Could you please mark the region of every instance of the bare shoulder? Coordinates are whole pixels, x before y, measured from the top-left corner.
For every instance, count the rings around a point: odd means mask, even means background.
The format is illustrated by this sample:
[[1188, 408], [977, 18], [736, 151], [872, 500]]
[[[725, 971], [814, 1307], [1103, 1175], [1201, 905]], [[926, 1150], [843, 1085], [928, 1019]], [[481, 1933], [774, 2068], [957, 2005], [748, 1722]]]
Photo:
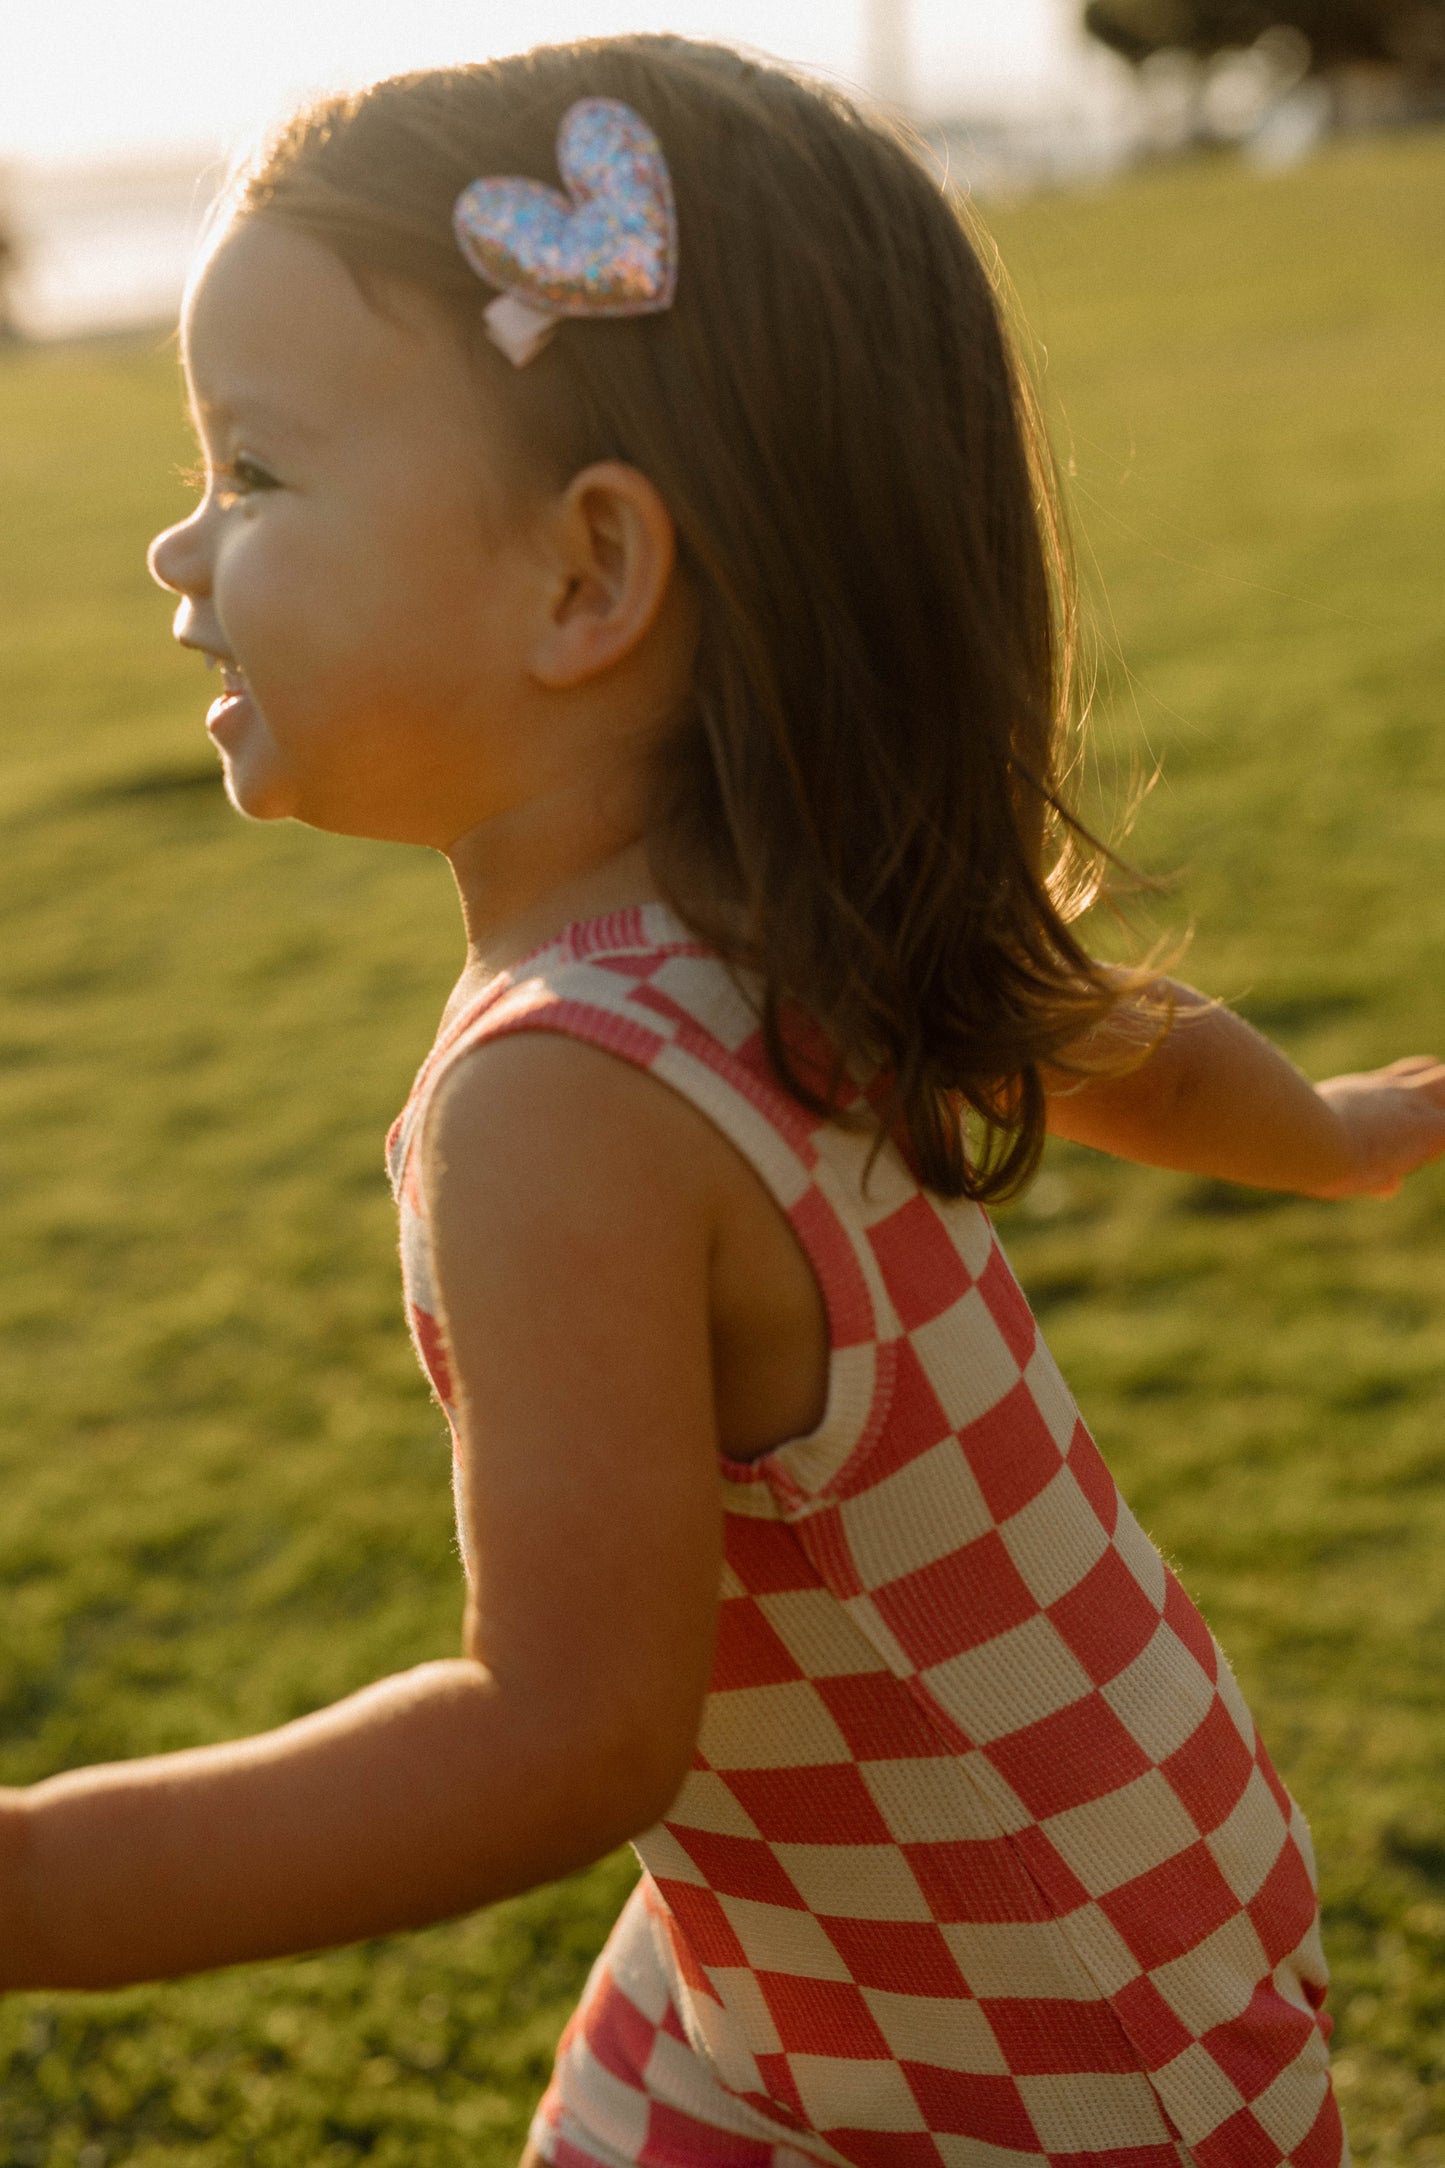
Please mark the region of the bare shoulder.
[[570, 1285], [592, 1313], [597, 1330], [647, 1336], [690, 1337], [699, 1314], [707, 1337], [719, 1443], [730, 1456], [745, 1459], [815, 1427], [827, 1392], [828, 1331], [823, 1299], [811, 1265], [785, 1215], [749, 1162], [703, 1113], [669, 1085], [624, 1058], [557, 1032], [529, 1031], [484, 1043], [454, 1065], [439, 1086], [423, 1138], [423, 1175], [443, 1273], [455, 1298], [506, 1265], [515, 1302], [536, 1299], [543, 1286]]
[[520, 1182], [537, 1202], [539, 1182], [547, 1192], [569, 1191], [575, 1206], [607, 1190], [615, 1198], [637, 1176], [644, 1193], [672, 1192], [674, 1205], [689, 1195], [701, 1201], [726, 1149], [709, 1122], [673, 1090], [635, 1064], [570, 1034], [543, 1029], [518, 1032], [479, 1044], [452, 1064], [437, 1086], [423, 1132], [423, 1167], [430, 1200], [440, 1197], [454, 1178], [485, 1179], [499, 1190]]

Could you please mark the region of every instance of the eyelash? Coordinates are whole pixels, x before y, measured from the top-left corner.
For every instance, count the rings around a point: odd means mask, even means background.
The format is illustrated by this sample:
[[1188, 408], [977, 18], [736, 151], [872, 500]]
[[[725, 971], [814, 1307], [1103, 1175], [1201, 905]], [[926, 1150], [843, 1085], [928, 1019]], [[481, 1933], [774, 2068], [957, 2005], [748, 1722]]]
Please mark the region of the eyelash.
[[203, 490], [213, 481], [225, 486], [218, 487], [217, 494], [223, 503], [237, 501], [250, 495], [280, 487], [273, 475], [254, 461], [242, 455], [232, 462], [212, 469], [199, 465], [193, 465], [181, 471], [181, 478], [187, 487]]

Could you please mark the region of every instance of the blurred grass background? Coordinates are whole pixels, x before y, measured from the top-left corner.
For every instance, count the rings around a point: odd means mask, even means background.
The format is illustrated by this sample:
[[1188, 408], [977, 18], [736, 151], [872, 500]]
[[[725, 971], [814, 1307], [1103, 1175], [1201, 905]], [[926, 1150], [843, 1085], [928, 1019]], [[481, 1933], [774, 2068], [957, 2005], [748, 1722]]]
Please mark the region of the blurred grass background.
[[[0, 1780], [200, 1741], [279, 1722], [390, 1669], [455, 1648], [460, 1605], [444, 1441], [404, 1340], [380, 1140], [424, 1049], [461, 950], [446, 869], [422, 857], [234, 820], [199, 729], [207, 687], [166, 641], [167, 606], [145, 579], [143, 543], [185, 503], [174, 470], [189, 457], [169, 350], [130, 345], [0, 355], [0, 1183]], [[1093, 799], [1107, 811], [1162, 760], [1126, 848], [1136, 865], [1178, 877], [1145, 925], [1194, 934], [1187, 973], [1240, 1005], [1316, 1074], [1445, 1046], [1445, 749], [1436, 723], [1445, 654], [1445, 140], [1423, 136], [1342, 147], [1289, 176], [1264, 179], [1222, 159], [1141, 176], [1102, 194], [1040, 198], [992, 221], [1040, 350], [1103, 639]], [[1369, 2163], [1445, 2163], [1445, 1172], [1428, 1172], [1390, 1205], [1281, 1202], [1057, 1151], [1004, 1232], [1048, 1333], [1126, 1490], [1219, 1631], [1320, 1845], [1339, 2027], [1339, 2078], [1358, 2153]], [[631, 1874], [621, 1858], [489, 1915], [359, 1951], [104, 1998], [19, 1997], [0, 2005], [0, 2161], [13, 2168], [497, 2168], [515, 2156], [560, 2023]]]

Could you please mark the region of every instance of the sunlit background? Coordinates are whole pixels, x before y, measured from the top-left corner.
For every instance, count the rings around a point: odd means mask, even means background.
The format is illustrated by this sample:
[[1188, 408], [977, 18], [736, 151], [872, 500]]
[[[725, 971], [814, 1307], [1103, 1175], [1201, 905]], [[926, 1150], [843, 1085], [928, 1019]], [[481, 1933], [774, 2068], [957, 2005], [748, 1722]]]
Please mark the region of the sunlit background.
[[[1270, 8], [1256, 5], [1244, 32], [1226, 9], [1219, 48], [1186, 65], [1168, 48], [1127, 60], [1083, 30], [1083, 0], [630, 0], [347, 0], [250, 0], [142, 0], [131, 6], [84, 0], [24, 9], [13, 0], [0, 16], [0, 239], [0, 329], [35, 340], [117, 329], [171, 317], [207, 206], [234, 155], [300, 98], [413, 68], [481, 59], [544, 42], [638, 30], [667, 30], [746, 45], [827, 77], [908, 116], [959, 185], [992, 202], [1045, 185], [1097, 181], [1143, 160], [1215, 142], [1242, 144], [1261, 165], [1289, 166], [1341, 120], [1374, 118], [1379, 84], [1312, 56], [1297, 29], [1273, 29]], [[1144, 0], [1095, 0], [1132, 38], [1134, 18], [1167, 29], [1174, 16]], [[1434, 0], [1379, 0], [1380, 6], [1439, 12]]]
[[1069, 0], [604, 0], [346, 0], [251, 0], [244, 7], [220, 0], [60, 0], [60, 4], [6, 8], [0, 78], [0, 203], [22, 250], [12, 308], [21, 330], [42, 337], [159, 317], [170, 310], [202, 213], [229, 156], [300, 96], [419, 66], [475, 60], [546, 41], [659, 28], [752, 45], [910, 108], [925, 123], [956, 123], [954, 160], [1033, 171], [1044, 158], [1094, 168], [1121, 156], [1128, 127], [1121, 117], [1125, 70], [1084, 40]]

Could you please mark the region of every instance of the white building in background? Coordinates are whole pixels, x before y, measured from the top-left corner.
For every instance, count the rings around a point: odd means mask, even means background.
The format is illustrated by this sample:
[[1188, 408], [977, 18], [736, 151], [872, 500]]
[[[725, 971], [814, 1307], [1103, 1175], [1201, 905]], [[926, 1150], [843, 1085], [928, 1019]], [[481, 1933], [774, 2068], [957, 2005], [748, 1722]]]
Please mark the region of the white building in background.
[[[1104, 177], [1131, 162], [1140, 149], [1139, 98], [1129, 69], [1086, 39], [1080, 25], [1082, 0], [1057, 0], [1039, 13], [1033, 59], [1025, 74], [1007, 88], [992, 80], [973, 90], [950, 70], [934, 70], [932, 94], [925, 86], [923, 62], [939, 60], [939, 10], [915, 7], [912, 0], [863, 0], [864, 80], [883, 108], [908, 117], [921, 131], [959, 187], [982, 196], [1011, 195], [1034, 187]], [[997, 0], [965, 0], [951, 11], [959, 49], [969, 49], [967, 7], [982, 10]]]
[[880, 104], [904, 113], [913, 111], [913, 83], [910, 63], [909, 0], [865, 0], [865, 63], [867, 84]]

